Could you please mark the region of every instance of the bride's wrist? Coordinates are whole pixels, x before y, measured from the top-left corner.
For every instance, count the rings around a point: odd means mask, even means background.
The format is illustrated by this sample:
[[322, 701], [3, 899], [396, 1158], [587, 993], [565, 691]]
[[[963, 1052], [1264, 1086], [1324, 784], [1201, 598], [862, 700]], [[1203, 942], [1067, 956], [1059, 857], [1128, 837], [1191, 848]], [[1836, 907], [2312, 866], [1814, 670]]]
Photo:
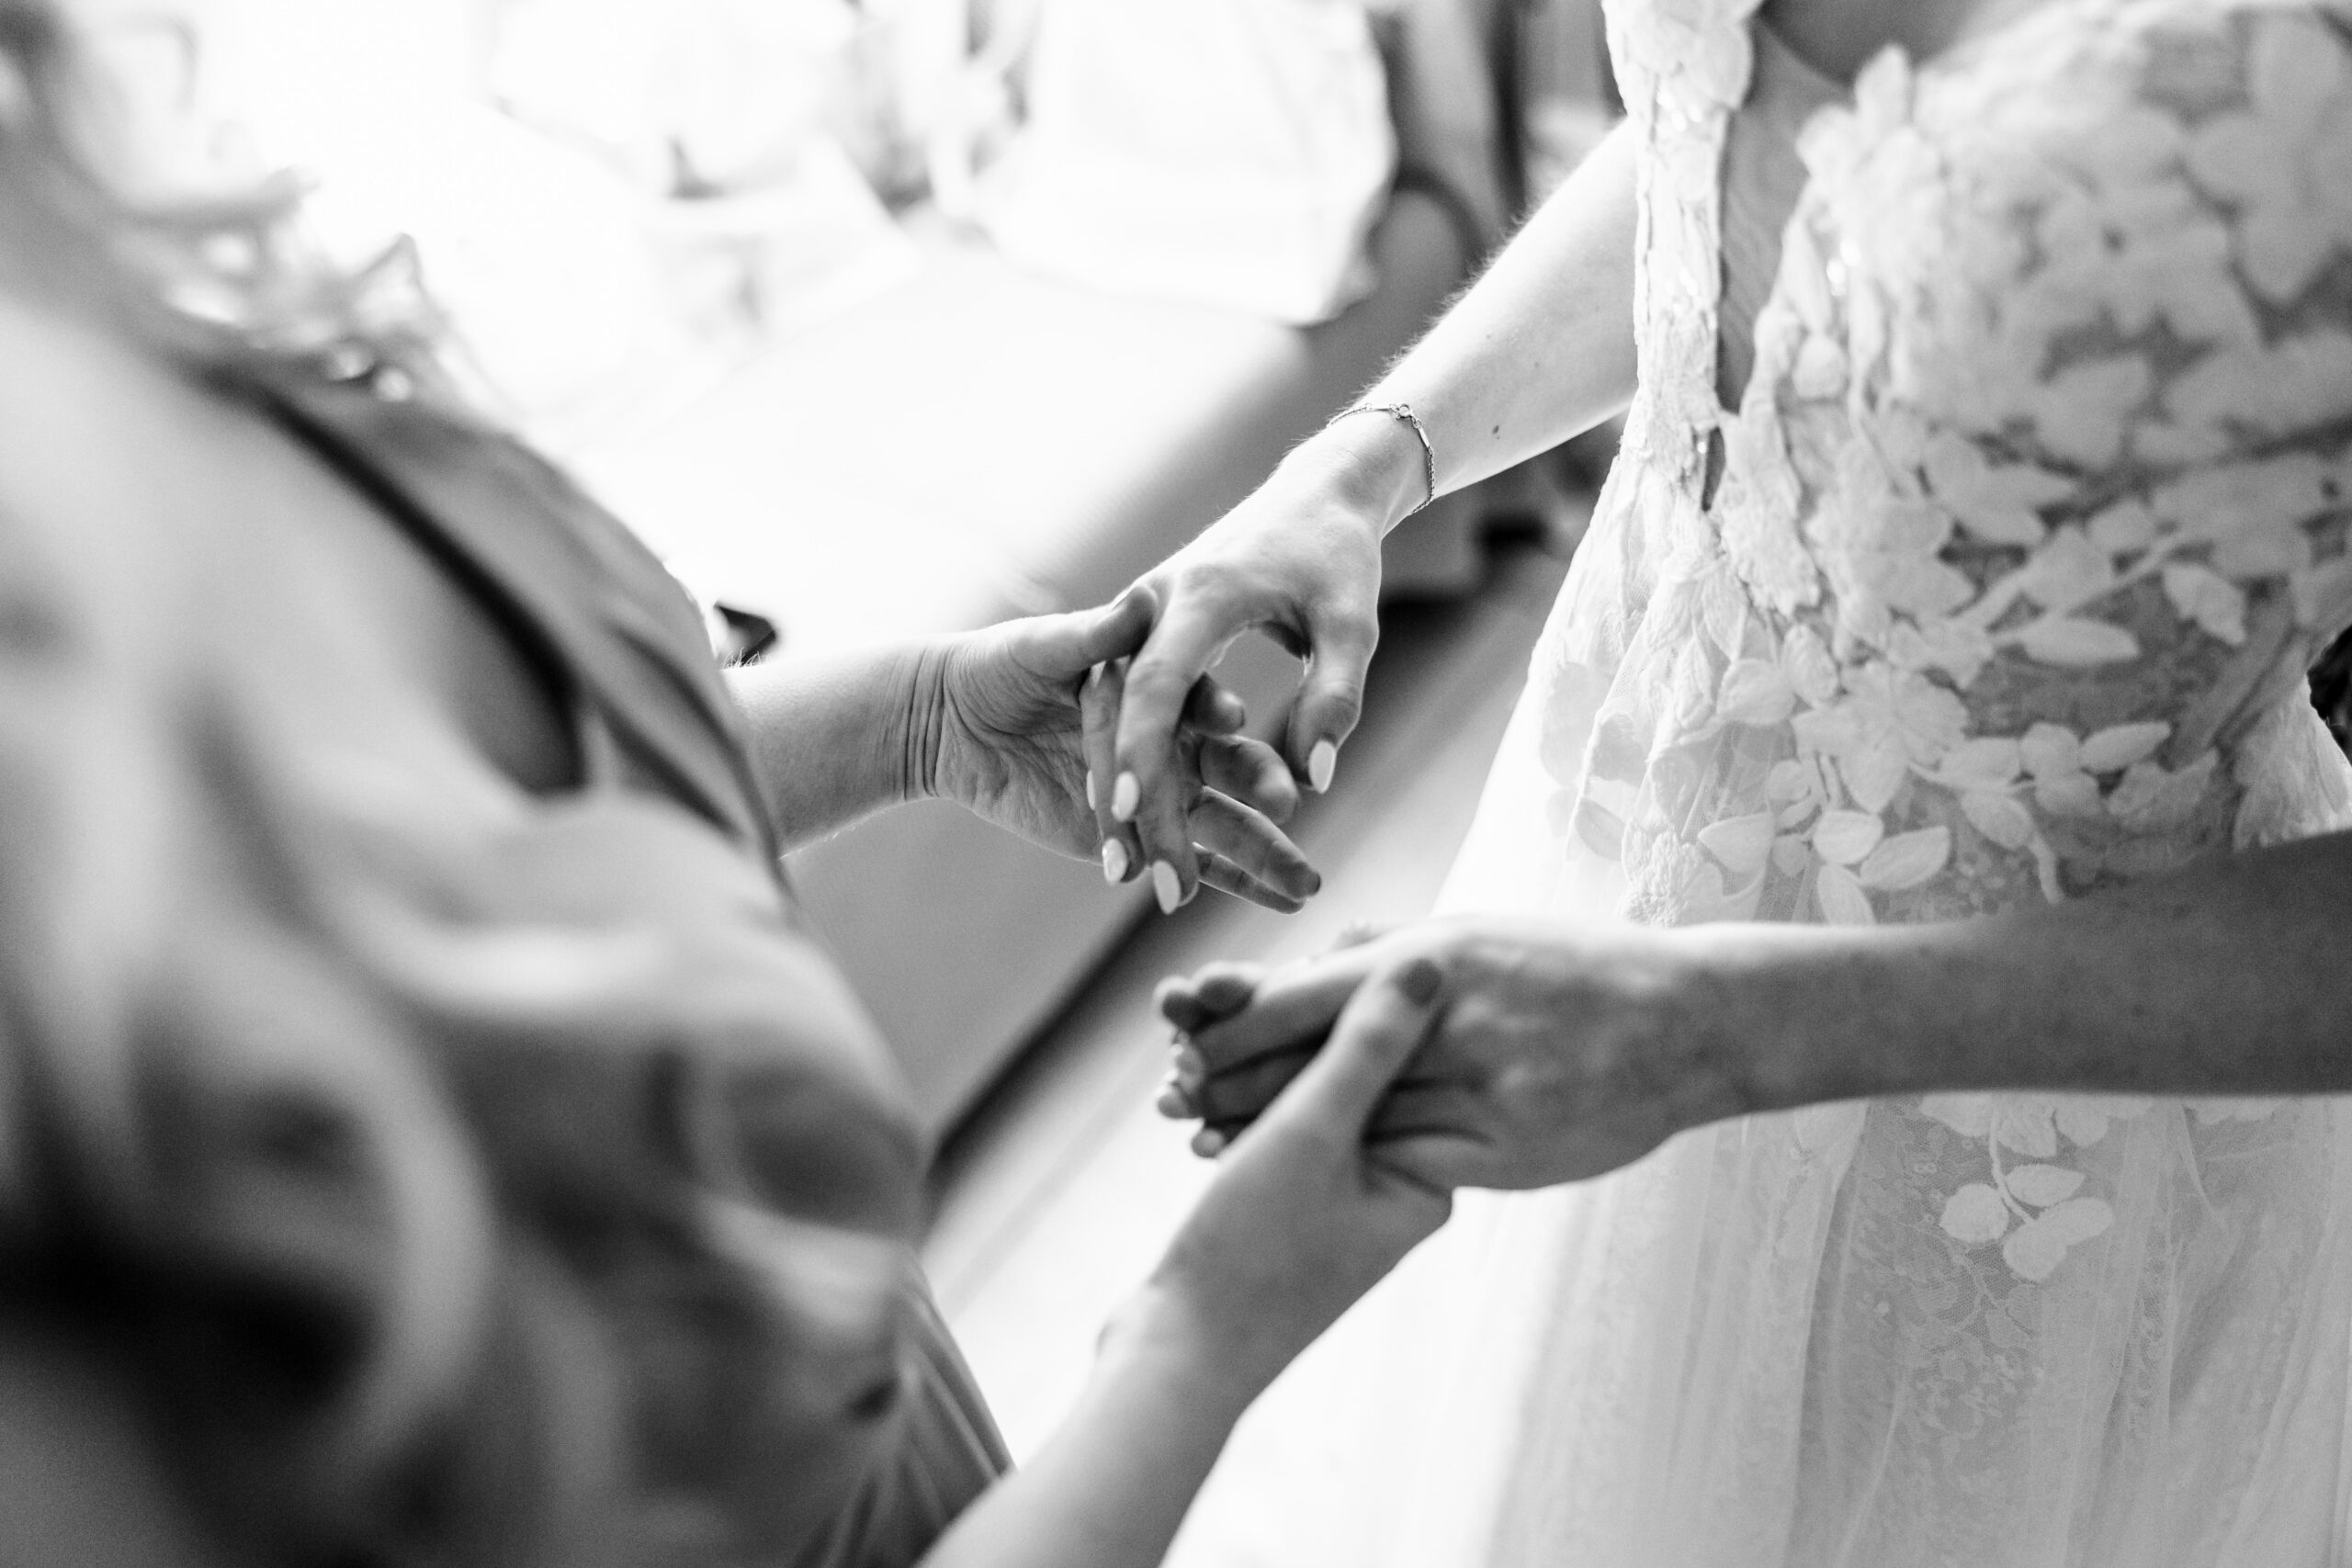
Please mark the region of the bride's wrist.
[[1687, 978], [1690, 1028], [1705, 1037], [1700, 1051], [1724, 1080], [1745, 1111], [1772, 1111], [1893, 1092], [1881, 1064], [1857, 1049], [1849, 1022], [1855, 977], [1851, 959], [1825, 929], [1727, 924], [1690, 928], [1673, 934], [1680, 948]]
[[1368, 411], [1337, 420], [1304, 441], [1284, 461], [1283, 468], [1341, 513], [1360, 518], [1378, 539], [1430, 500], [1427, 460], [1418, 434], [1402, 419]]
[[1236, 1420], [1291, 1358], [1263, 1321], [1238, 1326], [1223, 1323], [1221, 1314], [1205, 1309], [1198, 1292], [1163, 1268], [1113, 1312], [1100, 1334], [1097, 1359], [1104, 1367], [1146, 1364], [1159, 1368], [1179, 1381], [1199, 1413], [1226, 1421]]

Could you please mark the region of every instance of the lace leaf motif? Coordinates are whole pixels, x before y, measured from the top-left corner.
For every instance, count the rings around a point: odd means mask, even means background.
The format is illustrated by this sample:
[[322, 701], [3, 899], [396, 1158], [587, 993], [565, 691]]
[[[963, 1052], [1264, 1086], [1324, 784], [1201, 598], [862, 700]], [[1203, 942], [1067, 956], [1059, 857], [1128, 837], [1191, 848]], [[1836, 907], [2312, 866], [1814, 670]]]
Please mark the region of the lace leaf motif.
[[[2077, 169], [2022, 164], [2013, 147], [1972, 151], [1972, 128], [1918, 123], [1908, 68], [1891, 54], [1866, 72], [1854, 111], [1824, 115], [1805, 134], [1815, 183], [1787, 236], [1780, 281], [1758, 324], [1758, 373], [1729, 436], [1720, 534], [1725, 558], [1761, 605], [1793, 620], [1780, 662], [1749, 654], [1727, 671], [1709, 724], [1788, 725], [1800, 756], [1770, 780], [1785, 840], [1771, 863], [1809, 876], [1818, 916], [1845, 923], [1876, 919], [1871, 892], [1916, 887], [1941, 870], [1951, 843], [1912, 820], [1901, 856], [1861, 876], [1862, 815], [1883, 815], [1924, 786], [1951, 792], [1962, 827], [2000, 851], [2030, 857], [2045, 897], [2062, 897], [2063, 823], [2113, 837], [2183, 830], [2222, 775], [2211, 747], [2180, 752], [2173, 717], [2149, 716], [2083, 729], [2042, 719], [2023, 735], [1973, 735], [1965, 695], [1995, 660], [2092, 674], [2150, 659], [2145, 618], [2116, 615], [2148, 583], [2189, 637], [2245, 648], [2256, 605], [2281, 587], [2299, 629], [2352, 619], [2352, 565], [2341, 526], [2352, 472], [2342, 451], [2245, 452], [2251, 437], [2324, 427], [2352, 397], [2352, 335], [2328, 323], [2265, 339], [2246, 291], [2272, 299], [2306, 287], [2352, 243], [2352, 179], [2312, 141], [2352, 109], [2352, 70], [2333, 30], [2292, 13], [2266, 15], [2249, 30], [2244, 105], [2188, 125], [2133, 102], [2109, 110], [2132, 137], [2087, 135]], [[2133, 346], [2067, 360], [2061, 346], [2097, 333], [2117, 342], [2159, 321], [2174, 344], [2205, 348], [2176, 375]], [[1811, 437], [1828, 471], [1801, 479], [1788, 430], [1843, 416], [1847, 438]], [[1825, 661], [1804, 612], [1826, 604], [1835, 652], [1802, 688], [1788, 666]], [[2277, 265], [2271, 213], [2301, 213], [2296, 268]], [[1734, 848], [1739, 872], [1753, 859], [1754, 825], [1743, 816], [1737, 831], [1698, 840]], [[2022, 211], [2032, 229], [2019, 240], [1987, 214]]]

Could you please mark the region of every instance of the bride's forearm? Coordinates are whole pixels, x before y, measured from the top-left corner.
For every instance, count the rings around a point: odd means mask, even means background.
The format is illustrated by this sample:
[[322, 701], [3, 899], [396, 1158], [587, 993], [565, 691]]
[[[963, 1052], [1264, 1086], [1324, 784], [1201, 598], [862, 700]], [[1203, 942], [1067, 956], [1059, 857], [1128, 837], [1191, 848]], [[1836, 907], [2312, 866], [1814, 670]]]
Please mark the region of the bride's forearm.
[[924, 1568], [1145, 1568], [1161, 1562], [1197, 1490], [1205, 1480], [1236, 1421], [1267, 1380], [1223, 1348], [1204, 1342], [1167, 1299], [1147, 1287], [1106, 1329], [1092, 1376], [1070, 1416], [1038, 1454], [973, 1505], [922, 1561]]
[[[1601, 143], [1505, 247], [1484, 274], [1360, 400], [1371, 405], [1408, 403], [1429, 431], [1440, 493], [1461, 488], [1532, 457], [1621, 412], [1632, 395], [1635, 370], [1633, 317], [1634, 259], [1634, 148], [1623, 126]], [[1418, 439], [1399, 423], [1348, 420], [1302, 448], [1302, 457], [1328, 462], [1380, 501], [1376, 515], [1389, 527], [1423, 500], [1427, 491]]]
[[1966, 921], [1890, 928], [1724, 928], [1690, 933], [1710, 983], [1723, 987], [1724, 1026], [1744, 1035], [1725, 1045], [1750, 1066], [1753, 1102], [1762, 1109], [1851, 1097], [1997, 1089], [2220, 1096], [2352, 1093], [2352, 832], [2223, 859], [2096, 897]]

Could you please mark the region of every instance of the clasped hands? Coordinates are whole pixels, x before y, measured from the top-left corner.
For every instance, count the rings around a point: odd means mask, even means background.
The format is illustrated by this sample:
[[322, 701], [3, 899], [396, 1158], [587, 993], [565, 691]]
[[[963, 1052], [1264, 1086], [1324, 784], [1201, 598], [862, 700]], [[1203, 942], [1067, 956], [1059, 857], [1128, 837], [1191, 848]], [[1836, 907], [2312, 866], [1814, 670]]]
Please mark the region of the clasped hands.
[[1114, 884], [1150, 874], [1163, 907], [1171, 908], [1201, 883], [1278, 910], [1295, 911], [1320, 887], [1320, 877], [1279, 827], [1296, 808], [1299, 794], [1290, 772], [1271, 746], [1240, 733], [1248, 717], [1239, 701], [1204, 672], [1189, 680], [1168, 723], [1162, 768], [1155, 773], [1156, 819], [1172, 826], [1148, 863], [1135, 836], [1114, 814], [1114, 733], [1120, 717], [1125, 662], [1142, 647], [1159, 617], [1156, 593], [1141, 583], [1104, 608], [1012, 621], [925, 648], [913, 671], [907, 731], [910, 791], [959, 801], [981, 817], [1048, 848], [1101, 863]]
[[1403, 1066], [1366, 1124], [1372, 1157], [1383, 1168], [1431, 1188], [1533, 1189], [1602, 1174], [1639, 1158], [1679, 1131], [1759, 1108], [1728, 1015], [1670, 933], [1566, 927], [1539, 920], [1481, 917], [1421, 922], [1280, 969], [1225, 963], [1162, 983], [1158, 1004], [1177, 1032], [1175, 1069], [1159, 1105], [1164, 1114], [1202, 1121], [1194, 1149], [1213, 1156], [1250, 1124], [1317, 1054], [1351, 996], [1413, 965], [1431, 965], [1442, 978], [1436, 1014], [1418, 1049]]

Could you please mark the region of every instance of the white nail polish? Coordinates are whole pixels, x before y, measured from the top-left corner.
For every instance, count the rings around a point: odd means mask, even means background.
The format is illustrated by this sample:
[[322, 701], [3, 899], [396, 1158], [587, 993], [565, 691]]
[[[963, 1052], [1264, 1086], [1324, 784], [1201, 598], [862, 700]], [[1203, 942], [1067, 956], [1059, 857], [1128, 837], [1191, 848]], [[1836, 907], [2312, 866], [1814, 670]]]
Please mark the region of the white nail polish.
[[1335, 774], [1337, 746], [1332, 740], [1326, 739], [1317, 742], [1310, 751], [1308, 761], [1308, 776], [1311, 788], [1318, 794], [1327, 792]]
[[1105, 840], [1102, 849], [1102, 864], [1106, 882], [1115, 886], [1124, 880], [1130, 862], [1125, 842], [1116, 839]]
[[1130, 771], [1120, 774], [1114, 784], [1112, 808], [1114, 818], [1122, 823], [1132, 819], [1139, 804], [1139, 782]]
[[1091, 768], [1085, 771], [1084, 780], [1085, 798], [1090, 810], [1098, 809], [1097, 787], [1095, 776]]
[[1182, 900], [1182, 889], [1177, 874], [1170, 864], [1163, 861], [1156, 861], [1152, 864], [1150, 873], [1157, 898], [1163, 914], [1172, 914], [1180, 907]]

